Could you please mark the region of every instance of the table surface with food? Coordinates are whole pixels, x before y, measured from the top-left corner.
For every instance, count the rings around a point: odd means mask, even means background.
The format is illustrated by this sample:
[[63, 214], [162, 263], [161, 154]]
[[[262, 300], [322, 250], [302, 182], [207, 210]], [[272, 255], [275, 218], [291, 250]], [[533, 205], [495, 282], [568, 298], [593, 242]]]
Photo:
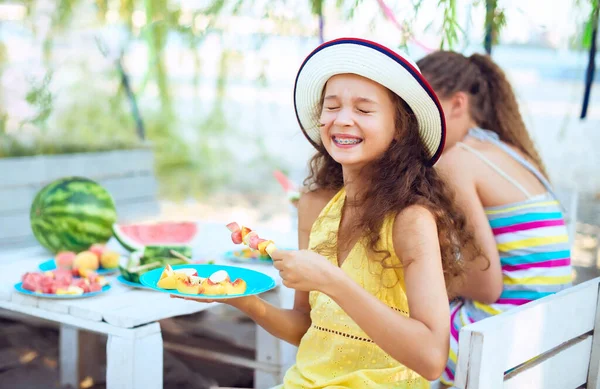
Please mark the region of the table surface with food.
[[[79, 252], [62, 252], [52, 255], [40, 247], [0, 252], [0, 300], [95, 321], [102, 321], [118, 327], [130, 328], [170, 317], [192, 313], [205, 309], [205, 305], [179, 299], [171, 299], [169, 291], [141, 284], [140, 278], [146, 273], [154, 271], [162, 274], [167, 267], [191, 272], [192, 281], [204, 281], [203, 287], [213, 298], [220, 289], [215, 284], [223, 283], [226, 277], [231, 285], [239, 278], [237, 285], [251, 281], [280, 283], [278, 272], [272, 266], [267, 253], [232, 240], [232, 233], [225, 225], [214, 223], [190, 222], [165, 223], [115, 226], [115, 236], [105, 245], [97, 244]], [[294, 247], [295, 235], [266, 230], [261, 233], [277, 243], [279, 247]], [[245, 288], [260, 290], [263, 285], [248, 285], [242, 290], [231, 287], [232, 295], [245, 293]], [[240, 268], [244, 275], [230, 280], [232, 271], [239, 274]], [[174, 282], [170, 292], [179, 293]], [[254, 276], [254, 271], [267, 277]], [[215, 270], [209, 274], [205, 271], [210, 269]], [[198, 277], [198, 272], [203, 273], [204, 277]], [[160, 237], [161, 241], [156, 241], [154, 237]], [[201, 292], [198, 285], [195, 292]], [[188, 292], [194, 288], [187, 287]]]

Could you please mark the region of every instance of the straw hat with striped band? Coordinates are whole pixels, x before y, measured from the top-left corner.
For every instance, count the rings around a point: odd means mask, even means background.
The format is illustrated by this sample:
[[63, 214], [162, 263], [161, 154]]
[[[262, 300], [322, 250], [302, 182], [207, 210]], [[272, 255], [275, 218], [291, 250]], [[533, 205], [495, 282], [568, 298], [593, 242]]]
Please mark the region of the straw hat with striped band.
[[318, 118], [320, 113], [317, 111], [324, 85], [333, 75], [350, 73], [365, 77], [382, 85], [398, 95], [410, 106], [418, 121], [420, 136], [430, 156], [429, 164], [434, 165], [441, 155], [445, 139], [445, 121], [441, 105], [433, 90], [421, 74], [416, 64], [404, 55], [375, 42], [356, 38], [343, 38], [326, 42], [315, 49], [305, 60], [301, 66], [296, 78], [294, 90], [294, 106], [299, 123], [308, 140], [316, 147], [321, 143]]

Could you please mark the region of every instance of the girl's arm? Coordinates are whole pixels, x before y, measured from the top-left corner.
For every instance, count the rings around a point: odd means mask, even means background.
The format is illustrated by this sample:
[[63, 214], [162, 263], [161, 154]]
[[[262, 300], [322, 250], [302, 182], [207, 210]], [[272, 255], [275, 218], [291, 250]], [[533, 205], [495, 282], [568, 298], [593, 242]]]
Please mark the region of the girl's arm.
[[406, 292], [409, 304], [410, 317], [406, 317], [395, 311], [358, 285], [342, 271], [334, 271], [334, 282], [323, 292], [331, 297], [362, 329], [376, 344], [392, 357], [428, 380], [435, 380], [441, 375], [447, 362], [449, 345], [449, 307], [441, 261], [436, 222], [432, 214], [421, 206], [411, 206], [397, 216], [394, 226], [394, 244], [396, 253], [403, 261]]
[[463, 279], [455, 282], [451, 291], [452, 297], [463, 297], [489, 304], [496, 302], [499, 298], [503, 289], [502, 273], [498, 251], [493, 233], [477, 191], [476, 181], [473, 170], [467, 167], [473, 164], [472, 156], [468, 153], [461, 153], [461, 149], [456, 148], [447, 152], [437, 166], [448, 185], [454, 190], [456, 204], [465, 215], [468, 228], [473, 231], [476, 245], [481, 251], [481, 255], [464, 260], [465, 272]]
[[[274, 336], [297, 346], [311, 324], [309, 298], [309, 292], [295, 291], [294, 305], [292, 309], [282, 309], [267, 302], [256, 296], [240, 299], [231, 300], [229, 304], [239, 309], [267, 331]], [[332, 197], [332, 193], [316, 191], [302, 194], [298, 204], [298, 235], [299, 249], [307, 249], [309, 241], [310, 231], [314, 222], [319, 215], [322, 209]]]

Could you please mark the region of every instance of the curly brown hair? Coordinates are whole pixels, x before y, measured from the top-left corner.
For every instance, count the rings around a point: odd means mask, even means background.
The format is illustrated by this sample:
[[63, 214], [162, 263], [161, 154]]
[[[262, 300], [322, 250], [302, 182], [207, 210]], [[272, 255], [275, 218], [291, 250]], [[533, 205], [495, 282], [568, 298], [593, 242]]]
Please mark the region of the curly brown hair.
[[545, 177], [549, 178], [541, 158], [535, 147], [522, 118], [514, 92], [502, 69], [488, 55], [474, 54], [468, 57], [456, 52], [448, 51], [437, 51], [422, 58], [417, 63], [422, 73], [439, 96], [446, 98], [458, 92], [463, 92], [469, 94], [470, 106], [470, 115], [478, 126], [497, 133], [501, 140], [517, 148], [534, 162]]
[[[368, 239], [368, 252], [382, 255], [370, 256], [370, 259], [379, 260], [384, 268], [399, 267], [385, 261], [391, 256], [389, 252], [378, 249], [381, 228], [385, 218], [390, 215], [396, 215], [411, 205], [420, 205], [426, 208], [434, 215], [437, 225], [442, 262], [447, 289], [450, 289], [452, 281], [463, 273], [463, 261], [457, 259], [471, 258], [476, 250], [473, 235], [467, 228], [465, 215], [454, 205], [454, 196], [433, 167], [427, 162], [431, 159], [419, 136], [417, 119], [410, 107], [396, 94], [389, 91], [396, 109], [395, 116], [395, 125], [398, 135], [383, 155], [366, 167], [369, 173], [364, 175], [368, 181], [365, 186], [367, 188], [356, 205], [360, 207], [360, 217], [352, 229], [357, 235]], [[323, 146], [319, 145], [316, 153], [310, 161], [310, 173], [304, 183], [310, 189], [340, 190], [344, 185], [342, 166], [329, 155]], [[321, 252], [335, 250], [335, 246], [339, 244], [343, 247], [349, 243], [350, 237], [338, 237], [344, 240], [336, 243], [337, 235], [333, 234], [326, 247], [317, 247], [316, 251]], [[407, 262], [400, 265], [406, 266]]]

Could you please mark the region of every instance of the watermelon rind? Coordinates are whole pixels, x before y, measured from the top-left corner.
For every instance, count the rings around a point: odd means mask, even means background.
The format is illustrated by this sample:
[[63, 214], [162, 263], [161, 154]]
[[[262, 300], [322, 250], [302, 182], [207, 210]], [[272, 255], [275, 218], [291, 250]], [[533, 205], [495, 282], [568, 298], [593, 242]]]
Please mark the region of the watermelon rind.
[[127, 268], [129, 268], [140, 265], [140, 260], [143, 256], [143, 250], [139, 250], [131, 253], [129, 259], [127, 263]]
[[119, 267], [122, 277], [129, 281], [136, 283], [140, 283], [140, 276], [145, 273], [149, 271], [163, 266], [162, 262], [157, 261], [150, 263], [144, 265], [127, 268], [120, 266]]
[[183, 245], [149, 245], [144, 248], [144, 257], [170, 257], [175, 258], [177, 257], [170, 252], [173, 251], [177, 252], [188, 258], [192, 257], [192, 247]]
[[[187, 243], [189, 243], [188, 241], [176, 242], [161, 241], [163, 242], [156, 241], [151, 243], [146, 242], [146, 244], [142, 243], [134, 237], [128, 236], [128, 234], [122, 229], [120, 224], [114, 223], [112, 226], [112, 233], [116, 240], [127, 250], [131, 252], [136, 251], [143, 250], [147, 247], [152, 246], [158, 247], [161, 246], [168, 247], [166, 246], [179, 247], [188, 247]], [[188, 224], [184, 222], [185, 223], [174, 223], [177, 224]], [[148, 228], [152, 228], [152, 225], [148, 225]], [[139, 227], [144, 227], [144, 225], [140, 225]]]
[[86, 250], [93, 244], [105, 244], [113, 235], [112, 226], [117, 219], [117, 214], [114, 200], [109, 192], [98, 183], [85, 177], [66, 177], [56, 180], [43, 187], [36, 195], [31, 205], [30, 214], [30, 223], [33, 234], [40, 244], [53, 253], [64, 251], [80, 252]]
[[132, 252], [144, 249], [144, 245], [137, 242], [133, 240], [128, 238], [121, 230], [119, 224], [113, 223], [112, 229], [113, 235], [118, 242], [128, 251]]
[[158, 262], [162, 265], [165, 266], [168, 264], [172, 266], [175, 265], [185, 264], [189, 263], [179, 258], [159, 257], [142, 257], [140, 261], [140, 265], [146, 265], [150, 263]]

